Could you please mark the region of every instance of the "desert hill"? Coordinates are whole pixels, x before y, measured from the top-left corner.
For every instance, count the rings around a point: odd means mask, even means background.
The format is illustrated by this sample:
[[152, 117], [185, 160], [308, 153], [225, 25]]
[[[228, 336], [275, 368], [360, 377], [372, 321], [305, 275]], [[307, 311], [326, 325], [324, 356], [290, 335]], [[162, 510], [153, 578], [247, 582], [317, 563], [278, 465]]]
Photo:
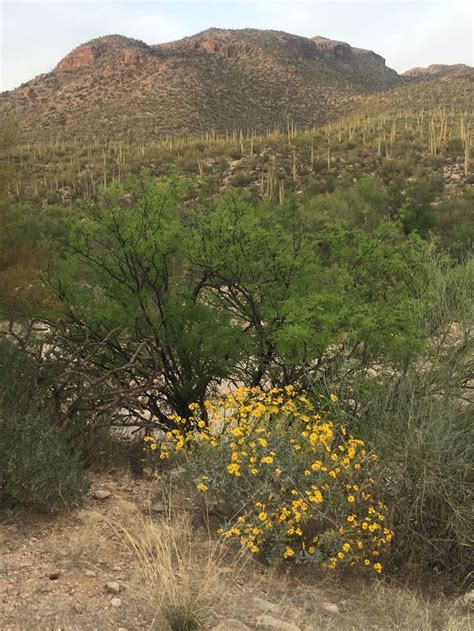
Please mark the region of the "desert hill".
[[463, 74], [464, 72], [472, 70], [470, 67], [464, 64], [432, 64], [427, 67], [414, 67], [402, 73], [402, 77], [407, 77], [413, 79], [426, 79], [439, 78], [445, 76], [456, 74]]
[[385, 60], [375, 53], [321, 37], [307, 38], [276, 31], [212, 29], [175, 42], [151, 46], [139, 41], [117, 35], [101, 37], [75, 48], [50, 72], [39, 76], [15, 89], [0, 96], [0, 115], [18, 117], [22, 122], [22, 130], [29, 139], [44, 139], [66, 134], [84, 138], [145, 139], [170, 134], [183, 135], [211, 129], [221, 132], [232, 129], [285, 127], [289, 119], [299, 127], [320, 125], [330, 120], [355, 97], [402, 85], [406, 80], [385, 65]]

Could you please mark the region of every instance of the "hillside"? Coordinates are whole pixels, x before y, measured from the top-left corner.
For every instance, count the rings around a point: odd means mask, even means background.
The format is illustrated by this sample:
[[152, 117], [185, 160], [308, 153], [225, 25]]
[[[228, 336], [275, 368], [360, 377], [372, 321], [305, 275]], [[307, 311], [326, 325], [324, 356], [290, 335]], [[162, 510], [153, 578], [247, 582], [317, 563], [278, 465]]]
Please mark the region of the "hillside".
[[402, 84], [404, 80], [386, 65], [384, 59], [371, 51], [354, 48], [348, 44], [317, 37], [310, 39], [276, 31], [212, 29], [175, 42], [152, 46], [136, 40], [116, 35], [95, 39], [74, 49], [49, 73], [43, 74], [15, 89], [0, 96], [0, 114], [21, 119], [23, 132], [29, 140], [55, 138], [63, 133], [78, 138], [148, 139], [166, 134], [181, 135], [214, 129], [218, 132], [233, 129], [286, 127], [288, 120], [300, 127], [321, 125], [334, 118], [338, 111], [359, 95], [388, 89]]
[[325, 192], [339, 182], [369, 175], [382, 174], [398, 161], [402, 161], [404, 177], [411, 177], [419, 168], [436, 173], [448, 184], [457, 187], [472, 182], [470, 154], [474, 89], [474, 70], [467, 70], [462, 73], [403, 85], [381, 93], [353, 96], [339, 111], [339, 117], [324, 127], [307, 129], [292, 126], [279, 132], [274, 130], [213, 133], [209, 131], [180, 138], [150, 136], [137, 142], [60, 136], [37, 142], [29, 137], [17, 145], [10, 159], [17, 173], [9, 191], [18, 200], [35, 199], [45, 204], [78, 197], [88, 199], [98, 187], [146, 168], [151, 174], [164, 175], [174, 172], [184, 176], [200, 176], [216, 189], [230, 185], [251, 188], [277, 200], [281, 194], [297, 191]]

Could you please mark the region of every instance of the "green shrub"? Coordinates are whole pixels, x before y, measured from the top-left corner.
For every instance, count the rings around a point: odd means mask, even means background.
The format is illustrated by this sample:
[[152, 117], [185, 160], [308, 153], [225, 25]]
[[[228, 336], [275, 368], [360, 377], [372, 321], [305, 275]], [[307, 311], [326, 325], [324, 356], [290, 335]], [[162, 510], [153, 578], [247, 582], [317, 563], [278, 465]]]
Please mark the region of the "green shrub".
[[424, 381], [416, 371], [412, 370], [398, 380], [383, 379], [365, 385], [364, 406], [360, 408], [361, 422], [358, 430], [379, 453], [380, 478], [385, 481], [384, 499], [392, 508], [392, 521], [397, 535], [394, 542], [392, 564], [404, 571], [436, 570], [456, 574], [461, 580], [465, 577], [472, 562], [472, 527], [474, 499], [472, 484], [473, 458], [473, 439], [472, 418], [467, 409], [447, 396], [433, 393], [433, 385]]
[[66, 435], [59, 429], [40, 416], [17, 413], [10, 411], [0, 411], [0, 434], [2, 438], [0, 445], [0, 506], [15, 508], [51, 509], [63, 506], [71, 506], [79, 504], [88, 488], [88, 484], [83, 472], [80, 460], [70, 447]]
[[424, 570], [450, 574], [453, 580], [465, 580], [473, 563], [472, 531], [474, 499], [473, 477], [474, 453], [474, 430], [472, 422], [472, 397], [469, 386], [473, 378], [472, 296], [474, 291], [474, 268], [471, 262], [451, 268], [447, 263], [429, 262], [426, 272], [426, 303], [424, 308], [412, 313], [412, 318], [425, 328], [430, 337], [424, 353], [418, 353], [406, 364], [393, 371], [377, 370], [355, 382], [347, 395], [346, 416], [340, 418], [379, 453], [379, 479], [385, 483], [384, 500], [391, 506], [393, 525], [396, 535], [392, 549], [392, 563], [394, 568], [417, 575]]
[[243, 172], [239, 172], [234, 174], [229, 177], [229, 184], [234, 187], [243, 188], [248, 186], [252, 182], [254, 178], [249, 174]]

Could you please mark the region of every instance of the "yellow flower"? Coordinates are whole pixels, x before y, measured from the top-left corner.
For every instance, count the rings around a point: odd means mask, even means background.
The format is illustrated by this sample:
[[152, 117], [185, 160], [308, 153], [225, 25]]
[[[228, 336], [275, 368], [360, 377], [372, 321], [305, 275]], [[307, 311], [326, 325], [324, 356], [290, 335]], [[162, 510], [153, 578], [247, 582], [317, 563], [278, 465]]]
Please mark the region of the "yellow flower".
[[268, 518], [266, 513], [262, 511], [262, 512], [259, 513], [258, 518], [263, 522], [265, 522], [267, 519]]
[[283, 554], [284, 558], [289, 558], [294, 556], [295, 554], [294, 550], [291, 548], [289, 547], [288, 546]]
[[150, 449], [154, 450], [158, 448], [157, 447], [156, 443], [154, 443], [150, 445]]
[[332, 393], [331, 392], [330, 397], [331, 401], [335, 402], [338, 401], [338, 398], [336, 394]]
[[353, 495], [349, 495], [347, 498], [347, 501], [350, 503], [354, 503], [355, 501], [355, 497]]
[[237, 477], [239, 477], [241, 475], [240, 468], [239, 464], [235, 463], [231, 464], [230, 463], [227, 467], [227, 472], [228, 470], [229, 474], [234, 475]]
[[197, 489], [204, 492], [208, 491], [208, 487], [204, 483], [200, 483], [196, 485], [196, 487]]
[[265, 464], [271, 464], [273, 461], [273, 457], [271, 456], [268, 456], [261, 458], [261, 462]]
[[375, 571], [378, 571], [376, 572], [381, 573], [383, 569], [383, 568], [382, 564], [379, 563], [375, 563], [373, 567], [374, 567]]
[[344, 551], [345, 552], [349, 552], [349, 551], [351, 547], [349, 543], [345, 543], [342, 547], [342, 548]]

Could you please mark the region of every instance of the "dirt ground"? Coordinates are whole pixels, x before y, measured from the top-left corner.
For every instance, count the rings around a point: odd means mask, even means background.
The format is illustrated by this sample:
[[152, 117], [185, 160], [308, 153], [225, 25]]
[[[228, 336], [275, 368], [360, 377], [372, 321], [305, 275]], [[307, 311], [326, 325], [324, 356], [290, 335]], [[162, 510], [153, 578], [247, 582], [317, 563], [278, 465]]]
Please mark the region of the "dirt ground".
[[[166, 623], [157, 617], [156, 605], [142, 597], [142, 586], [137, 581], [138, 559], [125, 543], [121, 528], [162, 519], [168, 508], [149, 482], [122, 475], [94, 476], [86, 505], [79, 510], [53, 516], [29, 515], [14, 516], [0, 522], [0, 631], [129, 631], [145, 629], [168, 631]], [[237, 572], [228, 558], [221, 566], [223, 591], [210, 613], [205, 628], [210, 630], [220, 623], [219, 631], [232, 631], [237, 628], [290, 631], [338, 631], [370, 629], [388, 629], [465, 631], [471, 628], [471, 620], [465, 607], [443, 599], [428, 600], [405, 589], [386, 586], [383, 582], [340, 584], [323, 580], [279, 574], [252, 561]], [[99, 500], [102, 491], [108, 496]], [[236, 620], [245, 626], [238, 627]]]

